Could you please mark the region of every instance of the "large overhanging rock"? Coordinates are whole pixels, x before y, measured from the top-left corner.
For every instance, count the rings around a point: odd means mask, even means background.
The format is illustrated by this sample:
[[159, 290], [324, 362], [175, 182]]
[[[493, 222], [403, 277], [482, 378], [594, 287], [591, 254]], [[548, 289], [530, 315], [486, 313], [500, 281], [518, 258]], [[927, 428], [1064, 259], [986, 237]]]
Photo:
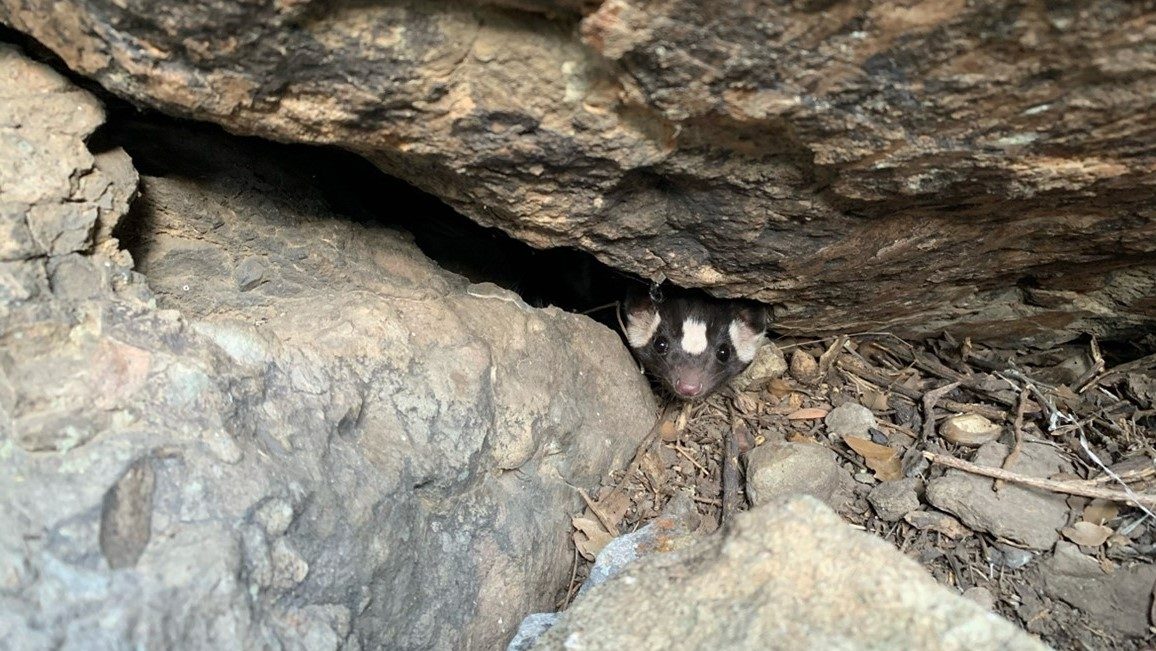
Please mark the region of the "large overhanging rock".
[[653, 421], [650, 391], [615, 333], [581, 316], [530, 308], [502, 289], [469, 283], [436, 267], [402, 233], [338, 220], [308, 188], [308, 175], [286, 176], [279, 164], [248, 160], [221, 142], [204, 143], [194, 177], [141, 177], [131, 233], [153, 294], [111, 234], [138, 186], [137, 174], [122, 149], [92, 155], [83, 142], [104, 119], [100, 103], [47, 68], [0, 44], [0, 150], [17, 161], [0, 167], [0, 639], [13, 649], [492, 648], [502, 645], [525, 613], [549, 608], [570, 574], [569, 515], [609, 470], [623, 465]]
[[279, 140], [330, 143], [361, 153], [382, 167], [442, 197], [481, 223], [498, 226], [537, 246], [575, 245], [622, 269], [776, 304], [779, 331], [875, 330], [924, 335], [948, 328], [979, 337], [1056, 341], [1084, 331], [1123, 337], [1151, 326], [1156, 282], [1156, 179], [1153, 171], [1156, 136], [1156, 15], [1146, 3], [1028, 5], [997, 2], [725, 2], [693, 0], [583, 2], [531, 0], [381, 3], [310, 1], [264, 3], [41, 0], [0, 0], [0, 20], [31, 35], [58, 53], [69, 66], [136, 102]]

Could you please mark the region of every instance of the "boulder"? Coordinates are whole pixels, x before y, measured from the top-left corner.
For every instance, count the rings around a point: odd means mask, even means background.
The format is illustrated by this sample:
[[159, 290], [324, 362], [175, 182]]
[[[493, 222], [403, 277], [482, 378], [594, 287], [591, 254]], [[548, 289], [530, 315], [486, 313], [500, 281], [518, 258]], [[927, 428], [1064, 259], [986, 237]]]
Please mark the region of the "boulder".
[[[401, 232], [339, 219], [311, 191], [308, 172], [250, 157], [232, 140], [205, 141], [203, 155], [216, 164], [201, 176], [142, 177], [130, 218], [124, 218], [139, 178], [122, 150], [112, 148], [93, 156], [83, 143], [103, 120], [100, 104], [50, 70], [0, 45], [0, 144], [22, 154], [0, 174], [0, 477], [0, 633], [11, 648], [494, 648], [505, 643], [525, 613], [549, 608], [570, 574], [569, 515], [583, 504], [575, 487], [591, 490], [608, 471], [624, 465], [655, 419], [653, 398], [616, 333], [581, 316], [530, 308], [508, 291], [467, 281], [437, 267]], [[112, 233], [132, 239], [137, 268]]]

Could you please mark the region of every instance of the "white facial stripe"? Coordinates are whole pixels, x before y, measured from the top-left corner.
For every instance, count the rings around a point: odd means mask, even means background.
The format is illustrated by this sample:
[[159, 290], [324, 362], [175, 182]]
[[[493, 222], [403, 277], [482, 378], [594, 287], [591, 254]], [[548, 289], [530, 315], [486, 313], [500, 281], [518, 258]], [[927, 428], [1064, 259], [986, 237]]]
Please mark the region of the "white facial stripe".
[[745, 363], [749, 363], [753, 360], [758, 349], [764, 342], [765, 338], [763, 333], [754, 331], [746, 322], [740, 319], [735, 319], [730, 324], [728, 330], [731, 342], [735, 349], [737, 358]]
[[685, 352], [695, 355], [700, 354], [705, 351], [708, 345], [705, 322], [699, 320], [694, 318], [689, 318], [684, 321], [682, 328], [683, 335], [681, 342], [681, 346]]
[[626, 334], [628, 344], [633, 348], [641, 348], [648, 344], [656, 332], [661, 322], [661, 316], [656, 312], [644, 312], [631, 312], [627, 313]]

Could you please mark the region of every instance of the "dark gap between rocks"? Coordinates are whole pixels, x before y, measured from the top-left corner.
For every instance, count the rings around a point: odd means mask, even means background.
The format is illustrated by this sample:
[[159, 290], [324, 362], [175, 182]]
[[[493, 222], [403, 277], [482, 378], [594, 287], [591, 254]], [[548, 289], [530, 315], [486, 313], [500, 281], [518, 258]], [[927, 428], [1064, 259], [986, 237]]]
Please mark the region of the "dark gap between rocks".
[[[255, 157], [309, 180], [334, 214], [372, 227], [396, 228], [411, 233], [422, 252], [442, 267], [475, 283], [490, 282], [515, 292], [529, 304], [539, 308], [552, 305], [571, 312], [584, 313], [610, 327], [618, 328], [614, 306], [629, 285], [641, 281], [600, 263], [591, 254], [568, 248], [537, 250], [497, 229], [480, 226], [429, 194], [383, 172], [361, 157], [333, 147], [279, 144], [258, 138], [234, 136], [214, 125], [176, 119], [152, 112], [143, 112], [106, 93], [101, 95], [110, 113], [107, 123], [90, 139], [89, 147], [97, 152], [114, 147], [124, 147], [141, 175], [198, 179], [228, 172], [214, 160], [213, 148], [218, 145], [244, 148]], [[145, 216], [134, 210], [118, 227], [116, 234], [125, 248], [139, 260], [146, 242], [140, 236]]]

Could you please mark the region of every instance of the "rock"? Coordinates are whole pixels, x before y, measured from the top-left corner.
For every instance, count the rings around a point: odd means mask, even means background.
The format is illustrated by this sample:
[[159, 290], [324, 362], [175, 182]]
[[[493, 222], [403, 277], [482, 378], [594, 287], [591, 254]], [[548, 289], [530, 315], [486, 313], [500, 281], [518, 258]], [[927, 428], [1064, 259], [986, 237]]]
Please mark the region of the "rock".
[[[1135, 129], [1154, 109], [1148, 69], [1153, 8], [1145, 3], [1062, 4], [1028, 12], [1019, 5], [989, 1], [890, 11], [879, 6], [797, 2], [506, 0], [460, 3], [373, 3], [351, 12], [321, 2], [237, 3], [215, 0], [175, 5], [157, 22], [153, 4], [138, 0], [95, 5], [77, 0], [1, 0], [0, 21], [52, 49], [71, 68], [135, 103], [224, 126], [229, 132], [344, 147], [434, 194], [483, 224], [499, 227], [538, 247], [578, 246], [621, 270], [775, 304], [775, 329], [781, 333], [882, 331], [932, 337], [949, 327], [978, 340], [1050, 342], [1090, 333], [1106, 338], [1151, 330], [1156, 321], [1145, 298], [1156, 294], [1156, 205], [1147, 150], [1137, 155]], [[70, 221], [62, 250], [86, 238], [85, 221]]]
[[847, 436], [854, 436], [871, 439], [870, 430], [878, 425], [873, 412], [858, 403], [848, 402], [834, 408], [824, 419], [829, 436], [834, 440], [841, 440]]
[[538, 649], [794, 649], [813, 648], [901, 649], [1043, 649], [1047, 648], [1006, 621], [934, 582], [924, 569], [879, 538], [852, 529], [814, 498], [800, 496], [760, 506], [737, 516], [732, 527], [689, 548], [642, 559], [617, 576], [581, 595], [533, 648]]
[[1035, 559], [1035, 555], [1032, 551], [1019, 548], [997, 542], [986, 548], [987, 556], [986, 560], [996, 566], [1008, 569], [1013, 571], [1022, 568]]
[[813, 496], [834, 508], [840, 508], [850, 496], [847, 473], [835, 462], [833, 453], [820, 445], [779, 441], [769, 441], [745, 454], [747, 495], [752, 505], [766, 504], [783, 496], [805, 494]]
[[986, 588], [979, 586], [975, 586], [965, 590], [962, 594], [963, 598], [973, 601], [985, 610], [990, 612], [994, 610], [996, 600], [994, 595]]
[[[654, 399], [616, 334], [584, 317], [471, 294], [469, 281], [439, 269], [402, 232], [336, 219], [310, 182], [311, 168], [267, 160], [233, 138], [177, 133], [207, 173], [141, 177], [141, 197], [118, 232], [131, 233], [139, 270], [111, 234], [137, 187], [137, 174], [115, 146], [95, 157], [83, 145], [103, 119], [100, 104], [47, 69], [0, 45], [0, 142], [24, 152], [15, 166], [0, 166], [0, 250], [4, 250], [0, 329], [0, 616], [5, 646], [24, 648], [493, 648], [503, 646], [525, 613], [550, 606], [571, 572], [567, 514], [583, 504], [574, 487], [592, 488], [610, 469], [623, 466], [654, 421]], [[261, 259], [261, 283], [239, 282], [233, 260]]]
[[662, 515], [636, 531], [617, 536], [599, 552], [587, 578], [581, 589], [585, 590], [602, 583], [620, 572], [629, 564], [646, 555], [657, 552], [667, 552], [689, 545], [693, 540], [692, 535], [700, 525], [700, 518], [692, 500], [682, 492], [670, 499]]
[[812, 386], [818, 382], [820, 374], [818, 364], [814, 358], [809, 354], [801, 350], [797, 349], [792, 354], [789, 367], [791, 376], [804, 385]]
[[1149, 610], [1156, 581], [1156, 565], [1140, 564], [1118, 569], [1108, 575], [1094, 558], [1082, 554], [1075, 545], [1061, 541], [1056, 544], [1053, 557], [1042, 564], [1043, 589], [1048, 595], [1064, 601], [1081, 610], [1100, 627], [1131, 636], [1148, 636], [1150, 631]]
[[957, 519], [947, 514], [936, 511], [912, 511], [903, 516], [904, 520], [919, 530], [930, 530], [935, 531], [953, 539], [959, 539], [972, 534], [971, 530], [962, 525]]
[[985, 443], [996, 440], [1000, 435], [1002, 428], [981, 415], [968, 413], [951, 416], [944, 420], [940, 427], [940, 435], [946, 440], [952, 443], [969, 447], [977, 447]]
[[506, 651], [529, 651], [541, 636], [558, 621], [560, 613], [533, 613], [524, 618], [514, 636], [506, 647]]
[[923, 489], [923, 481], [919, 478], [913, 477], [883, 482], [871, 490], [868, 496], [868, 500], [880, 518], [885, 521], [892, 522], [902, 519], [904, 515], [919, 508], [920, 504], [918, 495]]
[[[946, 474], [929, 482], [927, 498], [934, 506], [957, 516], [970, 527], [1010, 539], [1034, 549], [1045, 549], [1054, 544], [1059, 537], [1059, 529], [1067, 524], [1069, 510], [1064, 496], [1008, 483], [998, 492], [992, 490], [993, 480], [955, 470], [948, 470]], [[1061, 472], [1073, 472], [1068, 462], [1050, 446], [1025, 440], [1019, 458], [1011, 465], [1010, 471], [1028, 476], [1046, 478]], [[980, 466], [999, 467], [1009, 452], [1008, 447], [999, 443], [991, 442], [979, 447], [972, 462]]]
[[[615, 537], [598, 552], [596, 560], [580, 589], [579, 594], [605, 582], [642, 557], [656, 553], [666, 553], [689, 546], [696, 541], [695, 533], [700, 524], [701, 519], [691, 498], [686, 493], [677, 493], [667, 504], [662, 514], [638, 530]], [[538, 638], [556, 622], [561, 613], [533, 613], [524, 619], [513, 639], [507, 647], [507, 651], [515, 651], [531, 648]]]
[[787, 371], [788, 367], [782, 351], [773, 343], [769, 342], [760, 347], [751, 365], [731, 382], [731, 385], [740, 391], [748, 390], [756, 385], [763, 386], [768, 380], [781, 377]]

